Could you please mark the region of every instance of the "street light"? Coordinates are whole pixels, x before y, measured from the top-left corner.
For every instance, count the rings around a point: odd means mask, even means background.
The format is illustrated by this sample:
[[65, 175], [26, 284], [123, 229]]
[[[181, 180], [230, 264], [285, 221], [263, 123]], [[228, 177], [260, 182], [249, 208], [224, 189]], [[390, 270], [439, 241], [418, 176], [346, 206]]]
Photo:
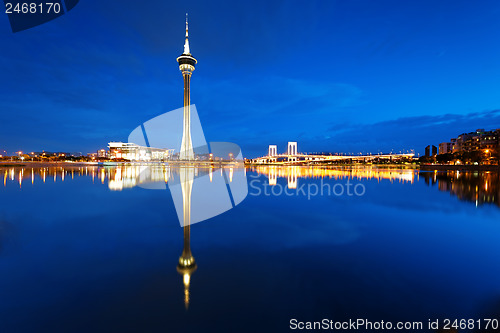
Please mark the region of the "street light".
[[491, 151], [488, 149], [486, 149], [485, 152], [487, 154], [489, 154], [488, 158], [488, 162], [491, 157]]

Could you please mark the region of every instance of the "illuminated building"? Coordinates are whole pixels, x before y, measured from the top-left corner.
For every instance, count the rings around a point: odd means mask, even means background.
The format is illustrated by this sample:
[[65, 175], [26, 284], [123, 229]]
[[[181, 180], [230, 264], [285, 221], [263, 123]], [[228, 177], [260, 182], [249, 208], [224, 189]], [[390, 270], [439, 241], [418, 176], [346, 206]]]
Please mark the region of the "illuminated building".
[[173, 153], [174, 149], [164, 149], [140, 146], [133, 143], [113, 142], [108, 143], [109, 153], [109, 159], [122, 159], [130, 161], [147, 162], [161, 162], [170, 159]]
[[460, 134], [456, 139], [451, 139], [451, 141], [442, 143], [439, 146], [439, 154], [451, 153], [466, 152], [471, 152], [481, 150], [490, 150], [497, 149], [500, 145], [500, 129], [493, 130], [489, 131], [485, 131], [484, 129], [478, 129], [474, 132]]
[[184, 50], [183, 54], [176, 59], [179, 64], [179, 68], [182, 73], [184, 82], [184, 102], [183, 125], [183, 133], [180, 154], [180, 160], [187, 160], [189, 161], [194, 160], [194, 155], [191, 134], [190, 111], [190, 81], [193, 70], [194, 71], [197, 60], [191, 55], [190, 51], [188, 35], [188, 26], [187, 13], [186, 16], [186, 26]]
[[105, 149], [101, 149], [97, 151], [97, 157], [102, 158], [106, 158], [107, 156], [107, 151]]

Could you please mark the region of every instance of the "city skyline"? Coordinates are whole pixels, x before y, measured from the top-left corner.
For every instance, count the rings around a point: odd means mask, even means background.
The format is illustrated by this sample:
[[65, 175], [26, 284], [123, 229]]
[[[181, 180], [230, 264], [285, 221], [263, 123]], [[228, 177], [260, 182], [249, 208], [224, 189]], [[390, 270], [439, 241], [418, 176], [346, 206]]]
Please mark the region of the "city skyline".
[[[150, 7], [137, 8], [129, 0], [123, 3], [123, 12], [111, 11], [113, 5], [87, 1], [56, 21], [14, 35], [6, 24], [0, 30], [5, 46], [2, 64], [4, 83], [0, 98], [1, 116], [0, 150], [92, 152], [111, 141], [126, 141], [126, 135], [138, 123], [181, 105], [180, 79], [174, 61], [179, 52], [179, 33], [183, 28], [185, 12], [189, 12], [196, 54], [204, 59], [193, 84], [192, 103], [197, 105], [208, 136], [216, 140], [238, 142], [247, 156], [262, 156], [271, 142], [283, 146], [289, 141], [299, 141], [303, 151], [370, 152], [412, 149], [421, 154], [429, 143], [439, 144], [458, 134], [481, 128], [500, 128], [500, 100], [495, 91], [500, 71], [500, 48], [495, 41], [495, 34], [500, 24], [494, 18], [500, 10], [498, 2], [486, 1], [480, 5], [463, 2], [411, 2], [403, 4], [394, 1], [337, 3], [285, 3], [224, 6], [222, 2], [214, 2], [210, 18], [203, 14], [208, 4], [198, 3], [168, 5], [153, 1]], [[320, 54], [320, 77], [307, 58]], [[92, 26], [82, 23], [89, 17], [95, 17]]]

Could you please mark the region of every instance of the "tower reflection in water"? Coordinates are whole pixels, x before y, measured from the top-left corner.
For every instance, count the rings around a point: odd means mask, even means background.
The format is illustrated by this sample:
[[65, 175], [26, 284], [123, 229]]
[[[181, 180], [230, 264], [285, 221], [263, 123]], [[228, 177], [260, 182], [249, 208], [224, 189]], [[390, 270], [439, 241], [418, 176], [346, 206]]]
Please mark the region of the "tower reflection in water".
[[188, 308], [190, 299], [189, 289], [191, 276], [197, 268], [194, 258], [191, 252], [190, 243], [191, 212], [191, 200], [194, 176], [194, 168], [188, 168], [184, 167], [180, 169], [180, 183], [182, 189], [183, 207], [183, 222], [184, 244], [182, 253], [179, 259], [179, 262], [177, 266], [177, 271], [183, 276], [184, 292], [184, 301], [186, 309]]
[[4, 174], [4, 187], [15, 186], [23, 189], [29, 179], [31, 186], [41, 185], [46, 182], [56, 183], [71, 182], [75, 177], [90, 178], [95, 186], [104, 185], [107, 181], [108, 189], [112, 191], [121, 191], [128, 188], [139, 187], [149, 189], [170, 190], [179, 222], [183, 228], [184, 240], [183, 250], [177, 266], [177, 271], [182, 275], [184, 286], [184, 301], [187, 309], [190, 299], [189, 289], [192, 274], [197, 268], [190, 246], [190, 237], [191, 225], [211, 218], [221, 214], [241, 203], [248, 193], [246, 170], [241, 163], [229, 163], [200, 166], [138, 165], [122, 165], [110, 167], [84, 166], [55, 166], [31, 168], [25, 167], [0, 167], [0, 174]]

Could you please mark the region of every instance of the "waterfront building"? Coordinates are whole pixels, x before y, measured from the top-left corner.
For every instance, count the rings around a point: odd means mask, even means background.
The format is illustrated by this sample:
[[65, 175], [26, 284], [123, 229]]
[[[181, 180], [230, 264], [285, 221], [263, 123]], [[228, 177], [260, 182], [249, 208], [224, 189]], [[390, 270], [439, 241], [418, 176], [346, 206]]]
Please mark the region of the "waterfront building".
[[130, 161], [141, 162], [159, 162], [166, 161], [172, 158], [174, 149], [165, 149], [149, 147], [140, 146], [134, 143], [112, 142], [108, 143], [109, 153], [109, 159], [121, 159]]
[[439, 144], [439, 149], [438, 153], [440, 154], [444, 154], [451, 153], [452, 151], [452, 142], [444, 142]]
[[481, 135], [480, 142], [480, 149], [489, 150], [498, 148], [500, 143], [500, 129], [496, 129], [498, 130], [494, 130], [485, 132]]
[[106, 158], [107, 156], [107, 150], [105, 149], [101, 149], [97, 151], [97, 157], [102, 158]]
[[439, 144], [439, 154], [453, 153], [466, 152], [472, 152], [481, 150], [485, 151], [499, 149], [500, 147], [500, 129], [486, 131], [483, 129], [478, 129], [474, 132], [460, 134], [456, 139], [451, 139], [450, 142], [444, 142]]
[[461, 152], [463, 150], [463, 146], [465, 142], [471, 138], [472, 138], [473, 134], [471, 133], [464, 133], [460, 135], [459, 135], [455, 141], [455, 144], [453, 149], [452, 150], [453, 153], [457, 152]]

